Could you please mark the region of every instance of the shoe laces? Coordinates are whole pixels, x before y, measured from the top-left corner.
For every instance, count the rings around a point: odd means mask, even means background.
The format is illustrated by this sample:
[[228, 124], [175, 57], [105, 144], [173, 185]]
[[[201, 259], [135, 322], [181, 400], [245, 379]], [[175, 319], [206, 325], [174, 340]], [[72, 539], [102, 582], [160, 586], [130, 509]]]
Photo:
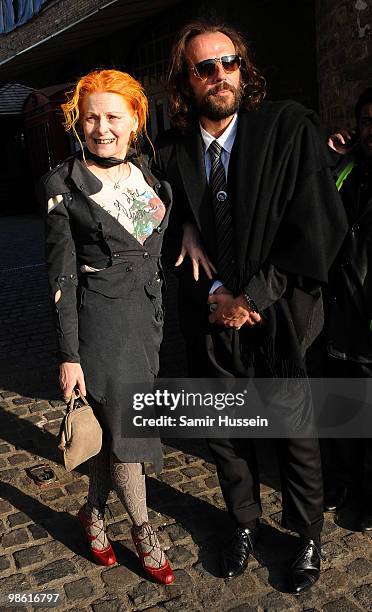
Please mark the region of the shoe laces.
[[253, 549], [253, 544], [251, 536], [251, 533], [247, 533], [246, 529], [239, 528], [235, 530], [235, 531], [231, 539], [230, 544], [230, 549], [232, 552], [236, 550], [241, 550], [242, 546], [242, 536], [244, 539], [244, 543], [250, 551]]
[[321, 545], [319, 541], [319, 544], [316, 540], [312, 539], [311, 541], [307, 541], [306, 546], [304, 541], [304, 546], [299, 552], [292, 564], [292, 566], [295, 566], [299, 560], [306, 557], [310, 559], [311, 552], [311, 548], [314, 547], [318, 554], [321, 560], [324, 561], [325, 557], [323, 555], [321, 549]]
[[94, 512], [98, 511], [98, 515], [97, 520], [104, 520], [104, 515], [107, 510], [109, 514], [112, 519], [114, 519], [115, 518], [111, 510], [110, 506], [106, 503], [102, 504], [94, 505], [87, 499], [85, 506], [87, 508], [92, 512]]
[[[104, 522], [104, 518], [105, 510], [108, 509], [111, 516], [113, 516], [111, 511], [107, 504], [96, 506], [87, 501], [83, 509], [84, 514], [89, 524], [85, 529], [90, 531], [92, 527], [96, 530], [96, 533], [89, 533], [89, 536], [94, 539], [91, 540], [91, 546], [95, 542], [99, 543], [103, 548], [107, 537]], [[89, 517], [86, 512], [87, 508], [89, 512]], [[92, 513], [94, 513], [94, 519]]]
[[[146, 558], [150, 558], [157, 564], [159, 570], [164, 564], [164, 555], [157, 536], [153, 528], [149, 523], [145, 522], [140, 526], [134, 526], [133, 531], [136, 544], [141, 548], [146, 548], [146, 550], [141, 550], [144, 565], [146, 565], [145, 560]], [[160, 553], [159, 556], [154, 556], [155, 551]], [[148, 567], [153, 568], [150, 564]]]

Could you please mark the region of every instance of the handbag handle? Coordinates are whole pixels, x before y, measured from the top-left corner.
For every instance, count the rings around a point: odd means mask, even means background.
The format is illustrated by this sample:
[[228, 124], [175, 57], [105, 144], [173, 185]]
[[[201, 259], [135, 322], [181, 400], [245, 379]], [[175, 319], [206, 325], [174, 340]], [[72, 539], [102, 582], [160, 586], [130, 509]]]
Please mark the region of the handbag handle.
[[84, 396], [79, 393], [81, 392], [74, 392], [68, 402], [68, 412], [72, 412], [75, 408], [75, 401], [79, 399], [80, 400], [86, 405], [89, 405], [88, 402]]

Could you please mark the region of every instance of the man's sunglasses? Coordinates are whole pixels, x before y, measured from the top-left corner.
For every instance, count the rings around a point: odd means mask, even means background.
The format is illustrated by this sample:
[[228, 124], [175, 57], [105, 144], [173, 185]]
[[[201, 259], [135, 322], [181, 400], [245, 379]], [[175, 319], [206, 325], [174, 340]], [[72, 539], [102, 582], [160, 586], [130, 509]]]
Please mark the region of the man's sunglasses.
[[217, 67], [217, 63], [221, 63], [225, 73], [233, 73], [241, 67], [241, 57], [237, 55], [227, 55], [220, 57], [207, 59], [197, 63], [191, 69], [194, 75], [201, 80], [205, 80], [210, 77], [214, 75]]

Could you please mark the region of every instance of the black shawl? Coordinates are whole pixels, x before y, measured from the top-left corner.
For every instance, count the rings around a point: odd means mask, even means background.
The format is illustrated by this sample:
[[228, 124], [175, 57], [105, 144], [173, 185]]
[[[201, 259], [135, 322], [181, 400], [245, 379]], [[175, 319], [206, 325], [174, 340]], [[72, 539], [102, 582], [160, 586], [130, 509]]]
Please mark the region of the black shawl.
[[[266, 325], [265, 352], [274, 375], [302, 375], [304, 351], [320, 331], [323, 323], [320, 286], [328, 281], [328, 271], [341, 245], [347, 229], [345, 214], [329, 168], [330, 162], [326, 148], [320, 140], [317, 118], [313, 112], [296, 103], [289, 101], [276, 103], [266, 102], [258, 111], [240, 114], [238, 132], [231, 156], [228, 176], [229, 190], [232, 196], [238, 272], [237, 293], [248, 287], [250, 278], [260, 269], [271, 264], [288, 276], [288, 288], [284, 296], [265, 311]], [[247, 333], [244, 329], [241, 338], [242, 354], [249, 363], [254, 359], [254, 350], [247, 342]]]
[[[256, 350], [264, 351], [272, 373], [279, 376], [304, 375], [303, 357], [306, 349], [320, 331], [323, 323], [320, 287], [328, 281], [328, 271], [341, 245], [347, 229], [345, 213], [329, 168], [331, 164], [324, 144], [320, 139], [318, 121], [314, 112], [292, 101], [279, 102], [264, 102], [258, 110], [239, 113], [236, 139], [231, 153], [227, 182], [233, 217], [237, 270], [235, 293], [249, 292], [249, 282], [257, 272], [271, 265], [288, 277], [288, 287], [286, 293], [263, 312], [266, 320], [264, 333], [256, 334], [260, 342], [255, 346], [249, 328], [244, 327], [238, 332], [243, 360], [250, 365], [254, 360]], [[174, 191], [174, 218], [177, 226], [184, 220], [194, 220], [201, 230], [210, 257], [215, 260], [211, 227], [210, 195], [204, 175], [202, 146], [199, 129], [185, 136], [171, 129], [159, 138], [158, 145], [158, 159], [160, 170], [171, 184]]]
[[329, 268], [339, 248], [346, 231], [346, 224], [343, 208], [329, 169], [329, 157], [319, 136], [317, 119], [313, 112], [296, 103], [290, 101], [277, 103], [266, 102], [259, 110], [240, 114], [239, 127], [230, 162], [228, 179], [229, 191], [232, 195], [237, 257], [241, 283], [245, 284], [252, 274], [251, 269], [268, 261], [288, 273], [307, 277], [321, 283], [327, 282]]

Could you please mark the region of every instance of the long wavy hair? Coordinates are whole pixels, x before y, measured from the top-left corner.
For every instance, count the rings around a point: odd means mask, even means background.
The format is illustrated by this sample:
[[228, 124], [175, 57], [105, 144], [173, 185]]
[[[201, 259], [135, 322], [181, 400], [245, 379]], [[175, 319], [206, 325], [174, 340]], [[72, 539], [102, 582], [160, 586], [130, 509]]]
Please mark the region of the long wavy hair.
[[230, 26], [223, 23], [211, 23], [204, 21], [193, 21], [184, 26], [177, 36], [171, 52], [168, 74], [169, 103], [168, 107], [169, 115], [172, 125], [183, 131], [187, 131], [194, 125], [198, 118], [189, 83], [189, 69], [186, 59], [186, 52], [187, 46], [191, 39], [201, 34], [220, 32], [226, 35], [233, 42], [236, 52], [242, 59], [241, 71], [242, 93], [241, 108], [252, 110], [259, 107], [266, 94], [266, 81], [253, 63], [250, 50], [247, 43], [239, 32]]
[[[138, 117], [138, 133], [143, 132], [146, 137], [150, 142], [147, 132], [148, 100], [141, 84], [129, 74], [113, 69], [107, 70], [94, 70], [79, 79], [73, 89], [66, 94], [68, 100], [61, 107], [64, 114], [65, 121], [64, 126], [66, 131], [72, 131], [83, 149], [79, 135], [76, 128], [80, 119], [83, 101], [88, 95], [98, 92], [106, 92], [115, 93], [121, 95], [129, 106]], [[132, 134], [130, 144], [134, 141], [137, 142], [134, 134]]]

